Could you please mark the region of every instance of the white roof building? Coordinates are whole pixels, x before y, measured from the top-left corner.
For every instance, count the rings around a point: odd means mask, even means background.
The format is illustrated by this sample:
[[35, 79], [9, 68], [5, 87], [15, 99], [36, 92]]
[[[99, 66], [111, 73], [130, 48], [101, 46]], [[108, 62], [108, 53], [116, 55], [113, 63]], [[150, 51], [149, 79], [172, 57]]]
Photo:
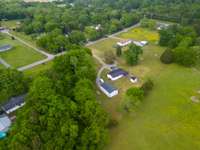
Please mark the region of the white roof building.
[[118, 42], [117, 41], [117, 45], [123, 47], [128, 45], [132, 43], [132, 40], [128, 39], [130, 40], [126, 40]]
[[1, 115], [0, 118], [0, 132], [7, 132], [11, 124], [11, 122], [9, 118], [5, 115]]

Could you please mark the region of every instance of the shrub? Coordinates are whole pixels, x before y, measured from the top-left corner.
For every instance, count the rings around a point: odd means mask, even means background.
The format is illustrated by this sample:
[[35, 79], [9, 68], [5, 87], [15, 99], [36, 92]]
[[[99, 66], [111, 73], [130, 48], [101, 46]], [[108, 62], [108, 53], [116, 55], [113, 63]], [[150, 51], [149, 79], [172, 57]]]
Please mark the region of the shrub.
[[150, 91], [153, 89], [154, 84], [152, 80], [148, 79], [142, 86], [141, 89], [142, 90], [144, 91], [144, 95], [147, 95], [149, 92]]
[[119, 124], [118, 120], [114, 119], [110, 119], [108, 126], [110, 128], [115, 127]]
[[162, 63], [167, 64], [173, 63], [173, 51], [170, 49], [166, 49], [162, 55], [161, 55], [160, 59]]
[[141, 102], [144, 97], [144, 91], [142, 89], [138, 88], [131, 88], [126, 91], [125, 99], [123, 105], [122, 105], [124, 110], [128, 112], [132, 112], [133, 111], [139, 106]]
[[113, 64], [116, 58], [115, 57], [114, 53], [111, 51], [108, 51], [104, 52], [104, 58], [106, 63], [109, 64]]

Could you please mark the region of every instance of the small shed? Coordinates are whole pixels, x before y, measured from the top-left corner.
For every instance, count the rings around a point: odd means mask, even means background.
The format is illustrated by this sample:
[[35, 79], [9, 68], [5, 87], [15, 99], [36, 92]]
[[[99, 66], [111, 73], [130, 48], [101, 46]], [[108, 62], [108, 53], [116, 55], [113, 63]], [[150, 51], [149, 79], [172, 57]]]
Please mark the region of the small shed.
[[1, 108], [2, 108], [2, 110], [8, 114], [11, 114], [9, 113], [13, 112], [18, 109], [22, 107], [25, 103], [24, 99], [25, 97], [25, 95], [20, 95], [22, 96], [13, 97], [8, 101], [4, 104], [3, 104]]
[[131, 75], [130, 80], [132, 83], [137, 83], [138, 82], [138, 78], [134, 76], [132, 76]]
[[100, 88], [102, 92], [108, 96], [110, 98], [114, 96], [118, 95], [118, 89], [109, 84], [109, 83], [104, 82], [100, 84]]

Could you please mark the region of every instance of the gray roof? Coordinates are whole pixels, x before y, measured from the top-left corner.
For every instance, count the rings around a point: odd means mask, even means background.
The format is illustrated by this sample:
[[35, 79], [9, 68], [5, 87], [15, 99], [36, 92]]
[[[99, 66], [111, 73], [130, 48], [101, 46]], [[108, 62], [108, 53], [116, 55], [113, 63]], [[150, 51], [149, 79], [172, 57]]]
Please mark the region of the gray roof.
[[9, 128], [9, 127], [11, 124], [11, 122], [9, 118], [5, 115], [1, 115], [0, 118], [0, 132], [7, 132]]
[[121, 75], [126, 76], [128, 75], [128, 72], [127, 72], [122, 69], [118, 68], [119, 69], [115, 69], [108, 73], [110, 75], [114, 78]]
[[0, 52], [1, 52], [11, 49], [13, 47], [10, 45], [5, 45], [0, 47]]
[[24, 100], [25, 96], [26, 95], [20, 95], [22, 96], [13, 97], [7, 102], [6, 103], [2, 105], [2, 109], [5, 111], [7, 111], [17, 106], [19, 106], [25, 102]]
[[108, 93], [112, 93], [113, 91], [118, 90], [116, 88], [109, 84], [104, 82], [104, 83], [101, 84], [101, 87], [107, 91]]

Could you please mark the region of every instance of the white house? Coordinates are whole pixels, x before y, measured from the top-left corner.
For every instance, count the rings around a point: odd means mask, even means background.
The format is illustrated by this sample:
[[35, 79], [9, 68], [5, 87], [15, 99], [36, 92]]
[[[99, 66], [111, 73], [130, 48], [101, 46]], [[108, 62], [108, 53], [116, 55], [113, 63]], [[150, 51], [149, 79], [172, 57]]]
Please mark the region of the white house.
[[130, 76], [130, 81], [133, 83], [137, 83], [138, 82], [138, 78], [133, 76], [131, 78]]
[[107, 83], [104, 82], [100, 84], [100, 88], [102, 92], [110, 98], [114, 96], [118, 95], [118, 89]]
[[148, 44], [148, 41], [133, 41], [134, 44], [138, 46], [143, 47]]
[[7, 132], [11, 124], [11, 120], [5, 115], [0, 115], [0, 132]]
[[114, 81], [128, 75], [128, 72], [125, 71], [119, 68], [117, 69], [115, 69], [111, 71], [107, 74], [107, 77], [113, 81]]
[[117, 41], [117, 45], [123, 47], [128, 45], [132, 43], [132, 40], [128, 39], [130, 40], [126, 40], [118, 42]]

